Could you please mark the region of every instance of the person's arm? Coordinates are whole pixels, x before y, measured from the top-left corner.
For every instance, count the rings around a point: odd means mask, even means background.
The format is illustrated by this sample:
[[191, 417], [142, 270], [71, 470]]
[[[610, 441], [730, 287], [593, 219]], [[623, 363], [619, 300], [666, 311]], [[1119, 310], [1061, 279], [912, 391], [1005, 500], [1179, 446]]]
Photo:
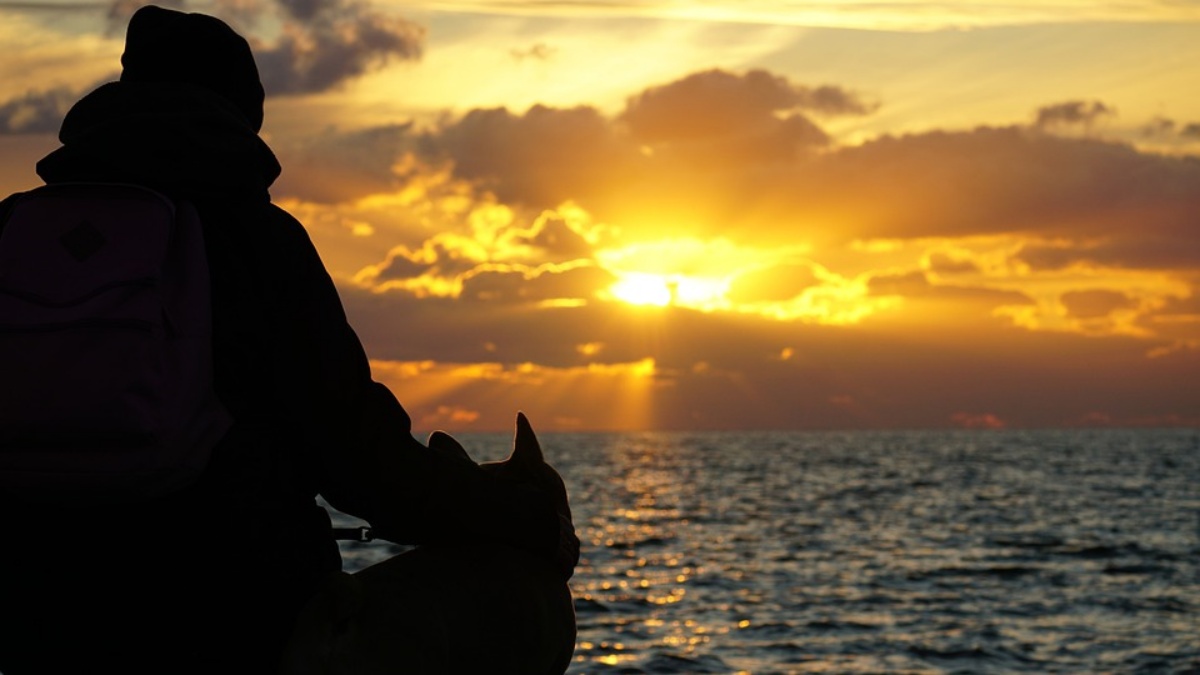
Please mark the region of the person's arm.
[[559, 543], [558, 517], [547, 498], [502, 483], [471, 462], [431, 450], [412, 437], [410, 417], [387, 388], [371, 380], [369, 363], [361, 344], [347, 321], [334, 285], [306, 235], [297, 245], [304, 267], [294, 278], [294, 315], [302, 318], [302, 329], [315, 361], [306, 365], [318, 380], [322, 408], [312, 412], [325, 418], [314, 452], [319, 491], [333, 507], [367, 521], [378, 537], [395, 542], [416, 544], [487, 540], [507, 543], [553, 558]]
[[376, 537], [399, 543], [424, 544], [493, 541], [516, 546], [550, 559], [555, 555], [559, 541], [559, 522], [549, 497], [506, 484], [468, 460], [426, 447], [411, 436], [407, 414], [385, 386], [372, 382], [373, 391], [363, 400], [357, 446], [323, 456], [330, 478], [323, 493], [332, 506], [368, 520]]

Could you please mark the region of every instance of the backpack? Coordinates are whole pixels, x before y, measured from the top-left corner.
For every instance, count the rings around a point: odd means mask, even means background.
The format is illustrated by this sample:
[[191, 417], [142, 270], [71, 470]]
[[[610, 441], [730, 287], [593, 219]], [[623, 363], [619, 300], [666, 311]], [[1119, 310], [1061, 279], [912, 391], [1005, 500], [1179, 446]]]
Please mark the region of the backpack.
[[130, 185], [81, 183], [47, 185], [16, 196], [0, 231], [0, 498], [51, 504], [133, 503], [164, 495], [189, 485], [201, 476], [213, 450], [233, 422], [213, 390], [211, 295], [208, 268], [200, 219], [192, 204], [174, 201], [150, 189]]

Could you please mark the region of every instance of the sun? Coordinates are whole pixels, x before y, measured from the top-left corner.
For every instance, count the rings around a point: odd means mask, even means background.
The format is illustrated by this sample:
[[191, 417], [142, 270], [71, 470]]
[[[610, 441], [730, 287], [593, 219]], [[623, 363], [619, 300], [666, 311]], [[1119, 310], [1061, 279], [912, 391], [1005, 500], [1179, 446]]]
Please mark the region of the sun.
[[642, 273], [623, 273], [617, 282], [609, 288], [609, 292], [618, 300], [635, 305], [647, 305], [664, 307], [672, 303], [674, 284], [666, 277], [661, 275]]

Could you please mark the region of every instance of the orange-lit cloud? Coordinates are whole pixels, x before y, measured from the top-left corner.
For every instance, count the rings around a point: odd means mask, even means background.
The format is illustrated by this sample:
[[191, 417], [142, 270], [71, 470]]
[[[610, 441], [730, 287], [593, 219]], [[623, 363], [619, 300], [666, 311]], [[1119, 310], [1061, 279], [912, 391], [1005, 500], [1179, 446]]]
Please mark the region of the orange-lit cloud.
[[950, 417], [957, 425], [967, 429], [1002, 429], [1007, 426], [1005, 422], [995, 415], [990, 413], [983, 413], [979, 414], [962, 412], [958, 412]]

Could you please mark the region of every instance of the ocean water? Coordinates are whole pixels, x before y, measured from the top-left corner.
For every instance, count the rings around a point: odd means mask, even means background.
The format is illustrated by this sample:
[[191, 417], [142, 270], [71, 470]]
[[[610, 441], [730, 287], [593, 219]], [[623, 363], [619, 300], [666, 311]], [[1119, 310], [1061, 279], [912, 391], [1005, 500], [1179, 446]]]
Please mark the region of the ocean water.
[[[573, 581], [580, 637], [570, 673], [984, 673], [1031, 672], [1200, 673], [1200, 432], [1193, 430], [947, 432], [544, 434], [541, 443], [568, 485], [584, 555]], [[479, 461], [504, 457], [509, 437], [482, 435], [461, 439]], [[346, 546], [348, 570], [384, 556], [380, 546]]]

